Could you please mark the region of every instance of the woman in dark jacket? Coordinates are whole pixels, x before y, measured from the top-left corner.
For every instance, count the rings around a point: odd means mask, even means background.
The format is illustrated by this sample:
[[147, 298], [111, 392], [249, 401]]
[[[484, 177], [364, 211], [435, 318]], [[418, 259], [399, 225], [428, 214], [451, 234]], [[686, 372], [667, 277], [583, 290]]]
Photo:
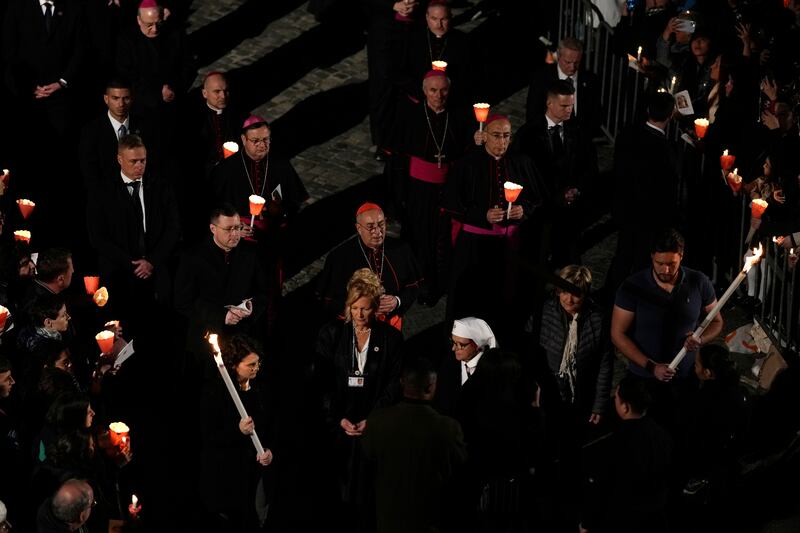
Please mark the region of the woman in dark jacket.
[[[266, 510], [263, 502], [257, 506], [256, 495], [259, 481], [263, 479], [264, 469], [272, 463], [273, 455], [269, 447], [272, 435], [271, 418], [261, 394], [254, 381], [259, 370], [262, 351], [257, 342], [243, 335], [236, 335], [221, 344], [223, 361], [248, 414], [248, 418], [241, 418], [220, 375], [210, 376], [203, 395], [203, 446], [201, 481], [201, 490], [206, 508], [216, 518], [215, 530], [237, 532], [255, 530], [259, 520], [264, 518]], [[255, 430], [265, 449], [264, 454], [257, 454], [250, 436]]]
[[375, 318], [383, 289], [377, 276], [369, 269], [364, 268], [355, 272], [348, 283], [344, 322], [336, 320], [324, 326], [319, 333], [317, 344], [317, 354], [324, 384], [323, 408], [327, 425], [335, 435], [337, 453], [341, 468], [339, 474], [341, 497], [345, 504], [363, 504], [370, 491], [364, 484], [367, 477], [361, 451], [360, 438], [364, 431], [368, 414], [375, 408], [391, 404], [399, 398], [400, 350], [403, 336], [393, 327]]

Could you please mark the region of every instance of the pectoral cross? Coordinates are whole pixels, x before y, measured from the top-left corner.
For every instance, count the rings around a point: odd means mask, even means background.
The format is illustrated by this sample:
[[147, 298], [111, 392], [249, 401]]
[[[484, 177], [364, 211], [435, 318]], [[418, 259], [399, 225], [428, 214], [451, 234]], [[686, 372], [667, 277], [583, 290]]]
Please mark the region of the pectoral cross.
[[437, 168], [441, 169], [442, 167], [442, 158], [443, 160], [446, 156], [440, 152], [438, 152], [435, 157], [437, 160]]

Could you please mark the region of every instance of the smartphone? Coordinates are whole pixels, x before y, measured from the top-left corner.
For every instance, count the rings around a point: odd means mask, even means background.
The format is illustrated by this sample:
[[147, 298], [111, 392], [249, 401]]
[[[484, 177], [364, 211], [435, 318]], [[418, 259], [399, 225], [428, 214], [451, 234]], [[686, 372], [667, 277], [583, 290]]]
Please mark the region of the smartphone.
[[676, 30], [687, 33], [694, 33], [696, 29], [696, 22], [692, 20], [688, 19], [683, 19], [677, 24]]

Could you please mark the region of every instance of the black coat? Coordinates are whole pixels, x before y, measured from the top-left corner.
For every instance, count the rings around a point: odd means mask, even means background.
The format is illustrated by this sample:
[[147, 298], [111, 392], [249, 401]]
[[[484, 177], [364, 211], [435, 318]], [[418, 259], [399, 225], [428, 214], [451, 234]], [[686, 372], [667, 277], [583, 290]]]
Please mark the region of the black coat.
[[[258, 337], [258, 327], [267, 307], [267, 288], [262, 266], [252, 243], [242, 242], [230, 252], [229, 265], [225, 261], [225, 253], [214, 243], [212, 237], [207, 239], [182, 255], [175, 280], [175, 307], [188, 321], [187, 336], [189, 349], [204, 353], [208, 350], [204, 337], [206, 332], [225, 333], [246, 332]], [[251, 316], [241, 321], [235, 326], [226, 326], [224, 322], [227, 312], [226, 305], [237, 305], [246, 298], [252, 298], [253, 312]]]
[[553, 193], [552, 200], [559, 205], [563, 204], [563, 195], [566, 190], [573, 187], [580, 190], [583, 200], [597, 188], [598, 167], [596, 151], [589, 136], [575, 119], [562, 122], [563, 132], [563, 152], [555, 155], [548, 129], [547, 121], [543, 113], [525, 124], [517, 133], [514, 148], [531, 158], [535, 166], [540, 172], [547, 185], [548, 190]]
[[[574, 114], [585, 131], [590, 135], [594, 135], [600, 127], [601, 119], [601, 105], [599, 80], [595, 74], [582, 68], [578, 73], [578, 84], [576, 88], [577, 110]], [[547, 91], [550, 85], [558, 79], [557, 63], [546, 65], [535, 71], [532, 76], [526, 102], [526, 122], [531, 122], [536, 120], [544, 113], [546, 105]]]
[[[79, 161], [84, 184], [87, 189], [108, 180], [113, 181], [119, 177], [120, 167], [117, 159], [118, 147], [118, 138], [106, 111], [99, 116], [86, 124], [81, 132], [79, 148]], [[155, 152], [155, 147], [148, 143], [149, 135], [140, 119], [132, 116], [129, 119], [129, 134], [136, 134], [144, 139], [148, 152], [148, 165], [151, 165]]]
[[[90, 189], [87, 210], [88, 227], [90, 240], [98, 255], [98, 264], [101, 275], [116, 278], [127, 276], [133, 277], [132, 261], [141, 258], [138, 249], [138, 224], [134, 210], [135, 206], [129, 190], [118, 173], [115, 179], [111, 179]], [[168, 275], [167, 264], [174, 254], [180, 237], [177, 203], [171, 187], [166, 181], [146, 174], [143, 179], [145, 225], [147, 229], [145, 236], [145, 257], [155, 268], [156, 286], [167, 294], [171, 292]]]
[[[38, 2], [30, 0], [14, 0], [9, 3], [3, 27], [3, 47], [7, 68], [6, 79], [13, 92], [32, 97], [34, 88], [38, 85], [45, 85], [57, 82], [61, 79], [72, 85], [80, 81], [80, 70], [84, 52], [83, 19], [80, 6], [74, 2], [54, 1], [51, 33], [47, 34], [42, 9]], [[62, 98], [62, 91], [58, 91], [49, 98]]]

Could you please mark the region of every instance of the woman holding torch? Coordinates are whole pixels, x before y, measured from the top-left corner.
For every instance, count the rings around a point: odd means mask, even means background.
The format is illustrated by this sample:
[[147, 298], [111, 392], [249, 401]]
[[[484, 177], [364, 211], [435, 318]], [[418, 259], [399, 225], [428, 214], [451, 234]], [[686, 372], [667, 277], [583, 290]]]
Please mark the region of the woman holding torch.
[[206, 509], [215, 515], [221, 531], [250, 531], [255, 529], [258, 519], [264, 513], [257, 513], [256, 497], [258, 482], [263, 478], [264, 468], [272, 463], [273, 457], [272, 451], [266, 446], [263, 454], [258, 454], [254, 451], [250, 436], [258, 426], [259, 437], [267, 444], [271, 433], [265, 403], [255, 381], [260, 365], [262, 350], [256, 341], [243, 335], [236, 335], [221, 344], [222, 359], [249, 417], [241, 418], [222, 381], [218, 376], [211, 376], [204, 392], [203, 442], [201, 482], [201, 491]]

